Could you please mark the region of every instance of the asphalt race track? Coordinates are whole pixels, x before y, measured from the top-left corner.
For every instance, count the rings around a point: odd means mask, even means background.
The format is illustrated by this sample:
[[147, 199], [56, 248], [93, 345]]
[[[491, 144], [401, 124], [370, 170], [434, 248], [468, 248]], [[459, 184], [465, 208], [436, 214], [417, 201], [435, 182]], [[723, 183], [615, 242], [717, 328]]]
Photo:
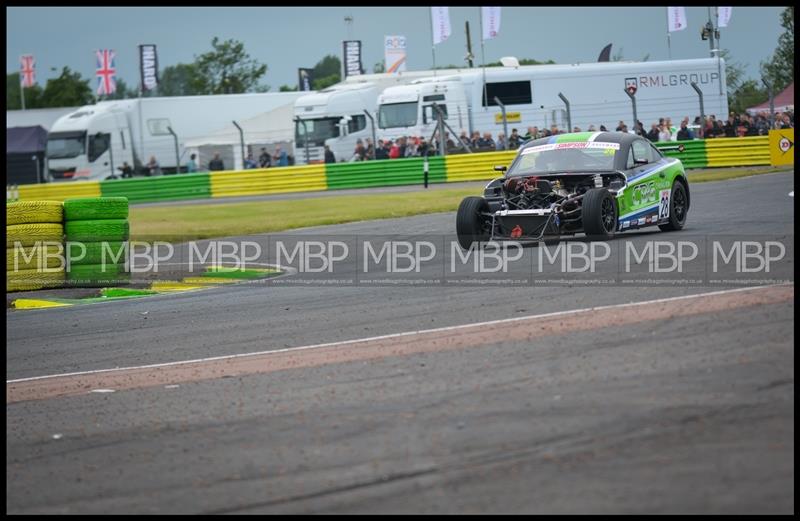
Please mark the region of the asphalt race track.
[[[68, 308], [7, 312], [7, 380], [157, 364], [118, 375], [116, 392], [97, 392], [88, 376], [75, 377], [79, 391], [53, 399], [40, 390], [47, 380], [28, 381], [43, 395], [21, 401], [7, 382], [7, 513], [492, 513], [554, 512], [785, 513], [794, 512], [794, 285], [733, 292], [728, 287], [436, 286], [227, 286], [199, 292]], [[793, 245], [793, 172], [694, 185], [687, 229], [668, 236], [788, 236]], [[303, 230], [294, 234], [453, 234], [455, 216], [450, 213]], [[173, 362], [260, 352], [256, 357], [208, 361], [180, 369]], [[644, 242], [654, 233], [622, 234], [615, 243]], [[353, 342], [349, 341], [438, 328], [445, 331]], [[521, 320], [470, 328], [456, 326], [515, 318]], [[159, 375], [181, 372], [180, 383], [166, 384]], [[793, 280], [793, 265], [771, 275]], [[301, 350], [291, 348], [325, 343], [337, 345]], [[602, 305], [606, 310], [573, 312]], [[712, 292], [716, 295], [668, 300]]]

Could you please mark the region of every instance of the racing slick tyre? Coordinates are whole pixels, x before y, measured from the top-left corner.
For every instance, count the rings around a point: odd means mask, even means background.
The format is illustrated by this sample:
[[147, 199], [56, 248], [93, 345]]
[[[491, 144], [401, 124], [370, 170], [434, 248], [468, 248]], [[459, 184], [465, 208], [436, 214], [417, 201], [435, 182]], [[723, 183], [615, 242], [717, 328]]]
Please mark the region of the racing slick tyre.
[[65, 225], [66, 237], [67, 241], [86, 241], [90, 242], [109, 241], [126, 241], [129, 237], [129, 222], [124, 219], [105, 219], [103, 220], [83, 220], [67, 221]]
[[40, 289], [60, 287], [63, 286], [65, 278], [65, 271], [60, 268], [48, 268], [42, 269], [21, 270], [14, 272], [7, 272], [7, 292], [36, 290]]
[[64, 217], [66, 221], [75, 220], [116, 219], [127, 219], [129, 212], [129, 206], [127, 197], [96, 197], [92, 198], [87, 198], [69, 199], [64, 202]]
[[111, 264], [124, 262], [127, 254], [127, 243], [120, 241], [102, 241], [98, 242], [77, 242], [68, 244], [66, 254], [70, 261], [70, 266], [93, 264]]
[[7, 249], [15, 247], [15, 243], [18, 242], [23, 246], [32, 246], [38, 242], [61, 242], [64, 230], [63, 224], [47, 223], [37, 223], [35, 224], [23, 224], [9, 225], [6, 227], [7, 239]]
[[28, 270], [42, 268], [53, 268], [62, 266], [62, 262], [63, 248], [56, 244], [45, 244], [37, 246], [17, 248], [7, 248], [7, 273], [12, 273], [21, 270]]
[[7, 225], [42, 223], [62, 223], [63, 219], [63, 204], [59, 201], [18, 201], [7, 204]]
[[488, 211], [488, 204], [484, 198], [480, 197], [468, 197], [463, 199], [457, 211], [456, 224], [456, 228], [459, 244], [463, 249], [468, 250], [476, 242], [486, 241], [490, 238], [486, 231], [485, 227], [486, 219], [479, 213]]
[[130, 273], [126, 272], [124, 264], [97, 264], [93, 265], [75, 265], [71, 266], [66, 278], [68, 285], [75, 287], [93, 287], [125, 284], [130, 281]]
[[582, 220], [584, 232], [589, 238], [604, 239], [610, 239], [614, 237], [617, 226], [617, 207], [615, 198], [609, 191], [603, 188], [595, 188], [587, 191], [584, 195], [582, 203]]
[[669, 222], [658, 226], [663, 231], [674, 231], [681, 230], [685, 225], [688, 209], [688, 200], [685, 185], [680, 181], [675, 181], [672, 186], [669, 204]]

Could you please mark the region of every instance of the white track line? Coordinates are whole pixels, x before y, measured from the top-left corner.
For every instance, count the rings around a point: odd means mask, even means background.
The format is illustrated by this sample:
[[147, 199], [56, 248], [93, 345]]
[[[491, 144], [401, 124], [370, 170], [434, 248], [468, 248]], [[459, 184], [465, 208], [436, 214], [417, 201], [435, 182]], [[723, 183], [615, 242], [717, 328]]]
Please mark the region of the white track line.
[[532, 319], [555, 317], [592, 311], [626, 308], [682, 300], [696, 299], [711, 296], [740, 292], [751, 291], [765, 288], [787, 286], [783, 285], [773, 285], [757, 286], [674, 297], [644, 301], [555, 312], [537, 315], [532, 315], [438, 328], [392, 334], [320, 344], [255, 352], [164, 363], [68, 373], [7, 380], [7, 384], [63, 377], [156, 368], [214, 361], [300, 351], [332, 347], [347, 344], [361, 343], [420, 334], [450, 331], [471, 327], [515, 322]]

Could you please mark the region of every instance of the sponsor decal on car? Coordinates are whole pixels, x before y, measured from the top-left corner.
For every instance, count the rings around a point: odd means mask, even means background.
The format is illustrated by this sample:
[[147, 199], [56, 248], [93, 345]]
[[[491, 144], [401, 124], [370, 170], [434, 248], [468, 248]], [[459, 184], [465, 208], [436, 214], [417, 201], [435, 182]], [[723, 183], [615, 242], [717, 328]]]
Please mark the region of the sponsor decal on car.
[[659, 211], [658, 215], [660, 219], [669, 219], [670, 203], [670, 198], [671, 190], [667, 189], [668, 190], [660, 190], [660, 196]]
[[620, 143], [614, 143], [591, 141], [593, 142], [581, 142], [559, 143], [555, 143], [540, 145], [524, 149], [521, 153], [521, 155], [525, 155], [538, 152], [563, 149], [603, 149], [620, 150]]
[[642, 217], [638, 219], [638, 225], [641, 226], [645, 224], [646, 224], [646, 218], [644, 217]]

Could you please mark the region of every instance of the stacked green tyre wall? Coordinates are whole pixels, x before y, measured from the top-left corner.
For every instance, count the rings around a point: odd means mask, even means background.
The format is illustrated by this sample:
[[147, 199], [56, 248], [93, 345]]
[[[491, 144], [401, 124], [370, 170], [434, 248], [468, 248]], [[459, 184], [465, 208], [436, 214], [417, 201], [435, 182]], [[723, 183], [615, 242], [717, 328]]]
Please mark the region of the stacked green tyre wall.
[[65, 272], [63, 260], [63, 204], [59, 201], [20, 201], [7, 204], [7, 226], [6, 230], [7, 242], [7, 292], [35, 290], [63, 286], [65, 279]]
[[125, 267], [130, 229], [128, 218], [129, 205], [126, 197], [94, 197], [92, 198], [69, 199], [64, 202], [65, 229], [67, 256], [69, 260], [69, 267], [66, 278], [68, 285], [75, 287], [97, 287], [128, 283], [131, 278]]

